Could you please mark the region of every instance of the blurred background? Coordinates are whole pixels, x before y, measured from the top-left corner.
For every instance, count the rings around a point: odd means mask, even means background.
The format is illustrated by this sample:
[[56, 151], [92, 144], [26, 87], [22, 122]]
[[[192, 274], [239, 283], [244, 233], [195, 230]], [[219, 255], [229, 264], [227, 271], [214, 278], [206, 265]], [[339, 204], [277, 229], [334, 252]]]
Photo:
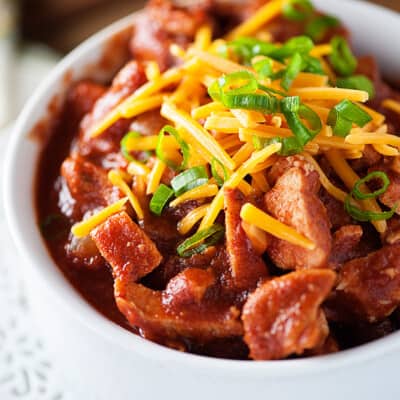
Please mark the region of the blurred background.
[[[142, 7], [145, 0], [0, 0], [0, 129], [13, 119], [25, 100], [60, 57], [75, 47], [86, 38], [103, 27], [120, 18]], [[375, 3], [400, 11], [400, 0], [369, 0]]]

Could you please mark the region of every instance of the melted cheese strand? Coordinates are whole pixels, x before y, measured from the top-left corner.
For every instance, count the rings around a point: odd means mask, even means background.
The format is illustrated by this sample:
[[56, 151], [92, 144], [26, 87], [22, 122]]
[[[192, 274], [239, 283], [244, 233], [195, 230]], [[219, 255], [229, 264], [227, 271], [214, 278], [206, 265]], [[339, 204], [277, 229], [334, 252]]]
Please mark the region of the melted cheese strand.
[[156, 159], [155, 163], [148, 177], [147, 189], [146, 194], [154, 194], [157, 189], [160, 183], [163, 174], [166, 169], [166, 164], [160, 160]]
[[111, 183], [115, 186], [119, 188], [128, 198], [130, 203], [140, 221], [144, 218], [144, 213], [139, 201], [125, 181], [117, 170], [111, 170], [108, 174], [108, 178]]
[[236, 188], [241, 182], [245, 176], [254, 172], [253, 170], [260, 164], [267, 160], [270, 156], [278, 152], [281, 148], [281, 143], [274, 143], [259, 151], [253, 153], [251, 157], [243, 164], [239, 168], [225, 183], [213, 200], [208, 210], [199, 227], [199, 231], [208, 228], [213, 225], [224, 205], [224, 188]]
[[282, 13], [282, 8], [286, 0], [272, 0], [263, 6], [252, 16], [244, 22], [229, 33], [226, 38], [228, 40], [232, 40], [238, 37], [244, 36], [248, 36], [254, 34], [258, 30], [265, 25], [274, 18]]
[[308, 250], [315, 250], [315, 244], [307, 238], [299, 233], [293, 228], [287, 225], [286, 225], [249, 203], [246, 203], [241, 210], [240, 216], [242, 220], [259, 228], [282, 240], [286, 241], [290, 243], [304, 248]]
[[161, 115], [172, 121], [177, 125], [181, 126], [191, 138], [190, 143], [196, 148], [202, 148], [209, 156], [208, 161], [211, 162], [213, 157], [220, 161], [224, 166], [230, 170], [234, 170], [235, 164], [233, 160], [211, 135], [196, 121], [188, 114], [185, 111], [177, 109], [172, 103], [165, 101], [161, 109]]
[[339, 201], [343, 203], [344, 203], [347, 196], [347, 193], [332, 184], [321, 168], [317, 162], [313, 157], [306, 153], [303, 153], [304, 158], [311, 164], [313, 165], [314, 169], [318, 172], [321, 184], [330, 195]]
[[87, 219], [81, 222], [74, 225], [71, 229], [73, 235], [78, 238], [82, 238], [88, 236], [92, 230], [102, 223], [107, 220], [107, 218], [123, 210], [127, 201], [128, 201], [128, 197], [126, 197], [105, 208], [100, 211]]
[[400, 114], [400, 102], [391, 99], [387, 99], [382, 102], [382, 106], [388, 109]]
[[358, 90], [338, 88], [322, 87], [308, 87], [295, 89], [290, 90], [290, 94], [294, 96], [300, 96], [302, 100], [328, 100], [341, 101], [346, 99], [351, 101], [360, 102], [364, 102], [368, 101], [369, 97], [368, 93], [364, 91]]
[[192, 189], [184, 193], [178, 197], [170, 203], [170, 207], [176, 207], [186, 201], [202, 199], [215, 196], [218, 192], [218, 186], [214, 184], [205, 184], [198, 187]]
[[126, 99], [118, 106], [108, 113], [99, 123], [94, 125], [89, 132], [89, 136], [94, 137], [99, 135], [121, 118], [121, 111], [134, 105], [138, 100], [149, 96], [172, 84], [180, 81], [184, 73], [183, 68], [172, 68], [153, 80], [148, 82], [135, 91], [133, 94]]
[[394, 135], [388, 134], [371, 133], [365, 132], [360, 133], [347, 135], [345, 139], [346, 143], [355, 144], [383, 144], [395, 146], [400, 148], [400, 137]]
[[205, 204], [191, 211], [180, 221], [179, 222], [177, 228], [178, 232], [182, 235], [186, 235], [194, 226], [201, 218], [203, 218], [207, 211], [210, 205], [211, 204]]

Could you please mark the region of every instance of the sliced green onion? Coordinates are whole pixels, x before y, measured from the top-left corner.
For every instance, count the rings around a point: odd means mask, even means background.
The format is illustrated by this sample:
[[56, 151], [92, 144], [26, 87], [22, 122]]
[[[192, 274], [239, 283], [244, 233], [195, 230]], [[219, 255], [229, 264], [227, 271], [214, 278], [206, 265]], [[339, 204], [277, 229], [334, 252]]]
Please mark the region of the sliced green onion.
[[366, 211], [362, 210], [353, 204], [352, 203], [352, 198], [350, 193], [346, 198], [344, 205], [346, 212], [356, 220], [362, 222], [372, 221], [385, 220], [392, 218], [398, 207], [398, 203], [389, 211], [380, 212]]
[[[377, 198], [378, 197], [386, 192], [390, 184], [390, 180], [386, 173], [382, 171], [373, 171], [363, 178], [357, 181], [352, 191], [352, 195], [357, 199], [362, 200], [373, 198]], [[360, 186], [374, 179], [379, 179], [382, 183], [382, 187], [379, 189], [371, 193], [364, 193], [360, 190]]]
[[[159, 134], [156, 148], [156, 152], [157, 158], [162, 161], [171, 168], [176, 171], [180, 171], [184, 170], [187, 166], [190, 156], [190, 152], [188, 144], [182, 139], [176, 129], [169, 125], [165, 125], [161, 130]], [[164, 154], [163, 147], [163, 140], [166, 132], [175, 138], [179, 145], [181, 149], [183, 158], [182, 162], [179, 166], [172, 161], [167, 159]]]
[[252, 64], [253, 67], [261, 78], [263, 79], [271, 77], [273, 74], [273, 60], [270, 58], [267, 58], [257, 61]]
[[[298, 141], [300, 145], [304, 146], [306, 144], [316, 136], [322, 130], [322, 123], [318, 115], [312, 109], [305, 105], [300, 103], [300, 99], [297, 95], [293, 97], [287, 97], [281, 100], [281, 108], [289, 127]], [[307, 121], [310, 127], [309, 129], [301, 120], [302, 119]]]
[[269, 56], [267, 55], [278, 47], [271, 43], [266, 42], [255, 38], [245, 37], [241, 37], [227, 44], [228, 48], [229, 48], [238, 56], [243, 60], [245, 64], [249, 64], [252, 58], [258, 55]]
[[334, 135], [344, 137], [349, 133], [352, 127], [353, 123], [360, 127], [363, 127], [373, 119], [369, 114], [354, 103], [346, 99], [345, 99], [331, 109], [330, 113], [329, 113], [327, 122], [333, 129]]
[[354, 75], [345, 78], [341, 78], [337, 79], [336, 84], [338, 87], [343, 88], [361, 90], [368, 92], [370, 100], [375, 96], [375, 89], [374, 85], [370, 79], [364, 75]]
[[326, 75], [321, 62], [318, 58], [313, 57], [309, 55], [303, 55], [303, 71], [315, 74]]
[[234, 96], [244, 94], [253, 93], [257, 90], [258, 86], [257, 81], [255, 77], [251, 72], [245, 71], [240, 71], [225, 75], [214, 81], [212, 85], [208, 88], [209, 95], [215, 100], [222, 100], [223, 95]]
[[150, 202], [149, 207], [152, 213], [153, 212], [156, 216], [161, 216], [163, 210], [166, 205], [169, 201], [174, 195], [174, 191], [170, 188], [164, 184], [160, 184], [153, 196]]
[[333, 67], [340, 75], [344, 76], [348, 76], [354, 73], [358, 63], [349, 46], [347, 42], [344, 38], [339, 36], [335, 36], [331, 41], [332, 52], [329, 57], [331, 63]]
[[221, 240], [224, 235], [224, 229], [220, 224], [215, 224], [207, 229], [198, 232], [186, 240], [178, 246], [177, 251], [178, 255], [182, 257], [191, 257], [192, 255], [201, 253], [209, 247], [217, 243]]
[[222, 102], [227, 108], [236, 109], [241, 109], [254, 110], [263, 112], [267, 114], [273, 113], [277, 111], [279, 107], [279, 102], [276, 97], [264, 94], [242, 94], [244, 95], [228, 96], [224, 96]]
[[271, 88], [267, 87], [263, 85], [259, 84], [259, 89], [263, 90], [264, 91], [269, 94], [275, 94], [279, 95], [283, 97], [287, 97], [287, 93]]
[[298, 154], [303, 151], [303, 146], [299, 142], [295, 136], [291, 137], [283, 138], [279, 137], [271, 138], [262, 138], [257, 136], [253, 136], [253, 144], [256, 150], [260, 150], [273, 143], [278, 143], [283, 144], [278, 154], [282, 156], [288, 156]]
[[128, 141], [132, 138], [137, 138], [141, 136], [140, 133], [133, 131], [131, 131], [126, 134], [125, 134], [120, 143], [121, 151], [122, 154], [127, 161], [135, 161], [135, 160], [131, 155], [127, 147], [127, 145]]
[[292, 21], [303, 21], [311, 16], [314, 12], [314, 8], [310, 0], [289, 0], [284, 3], [282, 11], [285, 18]]
[[[213, 158], [211, 162], [211, 171], [212, 175], [217, 183], [218, 186], [222, 187], [224, 183], [227, 179], [228, 181], [229, 176], [228, 172], [224, 165], [217, 159]], [[220, 176], [217, 170], [218, 167], [222, 169], [223, 173], [223, 177]]]
[[305, 36], [298, 36], [288, 40], [283, 46], [272, 51], [268, 56], [275, 59], [279, 60], [283, 60], [294, 55], [296, 53], [307, 54], [311, 51], [314, 46], [313, 41], [309, 37]]
[[302, 71], [303, 65], [303, 60], [302, 56], [298, 53], [295, 53], [291, 59], [286, 69], [284, 70], [281, 81], [281, 86], [287, 91], [288, 91], [298, 74]]
[[201, 185], [205, 183], [204, 180], [207, 182], [209, 178], [206, 170], [204, 166], [197, 166], [186, 170], [172, 179], [171, 181], [171, 185], [174, 191], [176, 196], [178, 196], [193, 188]]
[[[344, 206], [347, 213], [353, 217], [356, 220], [363, 222], [369, 221], [386, 220], [392, 218], [398, 207], [397, 202], [390, 211], [379, 212], [367, 211], [361, 209], [354, 204], [353, 197], [358, 200], [364, 200], [378, 197], [386, 192], [390, 184], [390, 180], [386, 173], [382, 171], [374, 171], [356, 182], [351, 192], [346, 197]], [[360, 190], [360, 186], [374, 179], [378, 179], [382, 181], [382, 187], [379, 189], [371, 193], [364, 193]]]
[[307, 24], [305, 30], [305, 34], [311, 38], [315, 42], [320, 42], [325, 36], [328, 30], [335, 27], [339, 26], [339, 20], [333, 16], [324, 15], [315, 18]]

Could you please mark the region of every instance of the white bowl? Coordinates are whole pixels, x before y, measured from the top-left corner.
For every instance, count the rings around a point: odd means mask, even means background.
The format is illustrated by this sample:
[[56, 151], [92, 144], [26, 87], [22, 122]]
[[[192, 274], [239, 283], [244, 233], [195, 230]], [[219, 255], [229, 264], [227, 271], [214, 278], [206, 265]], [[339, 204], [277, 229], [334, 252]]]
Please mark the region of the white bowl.
[[[20, 269], [29, 290], [37, 320], [71, 387], [82, 392], [77, 397], [97, 400], [134, 398], [151, 399], [162, 396], [168, 399], [184, 399], [225, 398], [242, 400], [244, 395], [277, 399], [323, 399], [351, 398], [376, 399], [384, 393], [388, 399], [398, 398], [400, 390], [397, 380], [400, 357], [400, 332], [358, 348], [323, 357], [285, 361], [258, 362], [222, 360], [181, 353], [155, 344], [130, 333], [106, 319], [82, 299], [64, 277], [47, 252], [36, 223], [33, 197], [36, 169], [41, 147], [29, 134], [37, 122], [47, 116], [49, 103], [56, 95], [62, 100], [68, 82], [84, 77], [100, 58], [112, 36], [127, 29], [133, 20], [129, 17], [117, 23], [86, 41], [62, 61], [36, 92], [19, 117], [8, 151], [5, 175], [5, 203], [9, 226], [15, 241], [26, 262]], [[386, 75], [398, 78], [400, 70], [400, 55], [396, 42], [400, 37], [400, 16], [378, 7], [357, 1], [315, 0], [320, 9], [339, 16], [353, 32], [355, 45], [359, 53], [376, 53]]]

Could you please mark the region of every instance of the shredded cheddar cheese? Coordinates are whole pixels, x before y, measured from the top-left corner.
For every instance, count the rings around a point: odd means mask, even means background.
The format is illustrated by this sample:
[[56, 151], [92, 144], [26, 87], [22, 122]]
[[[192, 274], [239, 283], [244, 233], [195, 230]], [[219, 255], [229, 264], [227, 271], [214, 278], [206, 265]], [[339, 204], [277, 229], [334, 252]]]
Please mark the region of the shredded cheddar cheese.
[[158, 159], [157, 159], [148, 177], [147, 190], [147, 194], [151, 194], [155, 192], [157, 189], [160, 183], [162, 176], [166, 169], [166, 167], [165, 163]]
[[107, 220], [111, 216], [123, 210], [125, 205], [128, 200], [128, 197], [126, 197], [103, 209], [89, 218], [81, 222], [76, 224], [72, 227], [71, 231], [74, 236], [78, 238], [82, 238], [88, 236], [93, 229]]
[[210, 204], [204, 204], [191, 211], [180, 221], [179, 222], [177, 227], [178, 231], [181, 235], [186, 235], [193, 228], [195, 224], [203, 218], [207, 212], [208, 208], [209, 208]]
[[237, 27], [227, 36], [227, 40], [232, 40], [238, 37], [243, 36], [248, 36], [254, 34], [257, 30], [261, 28], [274, 18], [281, 14], [283, 6], [286, 0], [272, 0], [259, 9], [254, 15]]
[[178, 197], [170, 203], [170, 207], [176, 207], [186, 201], [202, 199], [215, 196], [218, 192], [218, 186], [214, 184], [205, 184], [190, 190], [184, 193]]
[[391, 99], [387, 99], [382, 102], [382, 106], [388, 109], [400, 114], [400, 102]]
[[228, 169], [232, 170], [235, 168], [235, 164], [231, 157], [226, 152], [210, 134], [206, 129], [205, 129], [187, 113], [182, 110], [177, 109], [171, 102], [164, 102], [161, 111], [161, 115], [178, 125], [184, 128], [190, 137], [190, 144], [196, 148], [201, 147], [209, 156], [208, 160], [211, 162], [213, 156], [214, 157], [224, 164]]
[[144, 217], [144, 213], [142, 208], [137, 198], [124, 180], [119, 172], [115, 170], [111, 170], [108, 174], [108, 178], [111, 183], [115, 186], [119, 188], [127, 197], [139, 220], [142, 220]]
[[307, 238], [300, 234], [293, 228], [286, 225], [249, 203], [246, 203], [241, 210], [240, 216], [242, 220], [259, 228], [282, 240], [284, 240], [290, 243], [304, 248], [308, 250], [312, 250], [315, 249], [315, 244]]

